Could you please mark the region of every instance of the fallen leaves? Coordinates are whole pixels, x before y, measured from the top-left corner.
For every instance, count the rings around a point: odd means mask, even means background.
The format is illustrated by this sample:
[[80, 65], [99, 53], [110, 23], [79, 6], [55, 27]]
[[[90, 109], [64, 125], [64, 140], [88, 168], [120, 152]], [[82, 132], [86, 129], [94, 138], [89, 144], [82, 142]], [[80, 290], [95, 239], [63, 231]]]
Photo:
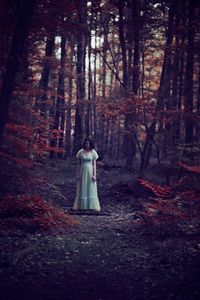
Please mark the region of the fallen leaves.
[[13, 196], [7, 194], [0, 203], [0, 215], [1, 219], [0, 224], [0, 230], [12, 230], [20, 229], [20, 230], [34, 233], [36, 230], [37, 232], [44, 231], [49, 231], [64, 230], [69, 228], [73, 224], [77, 223], [69, 214], [65, 213], [62, 209], [55, 207], [49, 203], [45, 201], [42, 197], [35, 195], [36, 196], [26, 194]]

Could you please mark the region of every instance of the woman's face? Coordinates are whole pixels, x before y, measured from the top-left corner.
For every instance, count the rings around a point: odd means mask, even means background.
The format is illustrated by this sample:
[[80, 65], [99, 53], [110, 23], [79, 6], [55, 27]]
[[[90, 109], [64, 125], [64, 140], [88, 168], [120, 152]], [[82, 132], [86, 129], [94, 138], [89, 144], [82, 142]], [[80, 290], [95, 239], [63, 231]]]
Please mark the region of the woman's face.
[[85, 149], [89, 150], [90, 148], [90, 143], [91, 142], [87, 141], [85, 143]]

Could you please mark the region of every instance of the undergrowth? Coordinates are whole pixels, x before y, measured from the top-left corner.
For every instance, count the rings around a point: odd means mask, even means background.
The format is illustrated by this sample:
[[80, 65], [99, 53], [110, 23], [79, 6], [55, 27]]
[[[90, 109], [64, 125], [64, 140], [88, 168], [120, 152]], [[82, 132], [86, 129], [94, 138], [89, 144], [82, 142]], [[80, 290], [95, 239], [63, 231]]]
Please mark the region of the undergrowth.
[[41, 197], [36, 195], [30, 195], [25, 194], [21, 195], [13, 196], [9, 195], [5, 196], [0, 203], [0, 231], [15, 230], [20, 230], [32, 233], [36, 232], [44, 232], [46, 231], [53, 232], [65, 230], [75, 223], [74, 219], [69, 214], [65, 213], [62, 209], [55, 207], [47, 202]]

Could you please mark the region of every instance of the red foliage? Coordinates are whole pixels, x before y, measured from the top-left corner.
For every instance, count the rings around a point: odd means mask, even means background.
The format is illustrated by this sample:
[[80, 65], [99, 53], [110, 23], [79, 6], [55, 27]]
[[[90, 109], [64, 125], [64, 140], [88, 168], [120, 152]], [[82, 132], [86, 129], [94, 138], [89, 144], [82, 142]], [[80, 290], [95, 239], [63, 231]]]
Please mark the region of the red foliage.
[[43, 125], [43, 121], [41, 120], [41, 124], [36, 127], [33, 127], [26, 125], [12, 123], [8, 123], [6, 126], [5, 145], [2, 149], [0, 156], [5, 159], [13, 162], [23, 167], [28, 168], [32, 166], [34, 161], [37, 161], [39, 158], [47, 156], [52, 151], [55, 153], [64, 153], [64, 149], [62, 148], [53, 147], [49, 146], [49, 141], [51, 138], [58, 139], [62, 136], [62, 130], [49, 130], [49, 123]]
[[33, 128], [32, 127], [19, 124], [7, 123], [6, 125], [6, 129], [8, 129], [10, 133], [14, 134], [15, 136], [20, 135], [20, 137], [25, 137], [27, 139], [32, 139], [33, 132]]
[[15, 163], [20, 165], [24, 167], [32, 167], [33, 165], [34, 164], [30, 161], [26, 159], [19, 158], [13, 157], [10, 155], [0, 151], [0, 157], [7, 160], [8, 161], [13, 161]]
[[62, 210], [53, 206], [47, 202], [39, 196], [33, 196], [25, 194], [15, 196], [7, 195], [0, 203], [0, 219], [1, 217], [0, 226], [0, 231], [5, 230], [16, 229], [27, 230], [31, 232], [38, 231], [48, 231], [46, 230], [55, 231], [61, 229], [67, 229], [72, 224], [76, 223], [73, 218]]
[[138, 179], [138, 184], [142, 186], [148, 193], [149, 190], [149, 192], [157, 197], [163, 198], [164, 199], [173, 198], [174, 196], [173, 188], [165, 186], [161, 186], [153, 183], [151, 183], [147, 181], [142, 179]]
[[187, 171], [191, 171], [189, 172], [200, 174], [200, 166], [191, 166], [184, 164], [180, 162], [178, 164], [184, 169]]
[[180, 193], [180, 195], [183, 201], [187, 201], [189, 200], [191, 202], [195, 203], [197, 201], [200, 205], [200, 195], [198, 191], [190, 190]]
[[174, 188], [166, 187], [162, 187], [144, 180], [138, 180], [138, 182], [144, 189], [144, 190], [148, 192], [152, 195], [152, 192], [154, 197], [153, 201], [144, 203], [143, 207], [144, 209], [140, 214], [147, 223], [156, 224], [169, 224], [176, 223], [182, 221], [190, 220], [199, 216], [200, 212], [200, 192], [191, 188], [187, 190], [181, 190], [175, 193]]
[[145, 206], [146, 212], [145, 210], [146, 218], [148, 215], [149, 221], [153, 221], [153, 223], [165, 223], [169, 222], [171, 223], [179, 221], [187, 218], [188, 216], [187, 212], [181, 207], [180, 202], [176, 200], [178, 199], [172, 200], [165, 200], [159, 199], [154, 203], [149, 203], [145, 204]]

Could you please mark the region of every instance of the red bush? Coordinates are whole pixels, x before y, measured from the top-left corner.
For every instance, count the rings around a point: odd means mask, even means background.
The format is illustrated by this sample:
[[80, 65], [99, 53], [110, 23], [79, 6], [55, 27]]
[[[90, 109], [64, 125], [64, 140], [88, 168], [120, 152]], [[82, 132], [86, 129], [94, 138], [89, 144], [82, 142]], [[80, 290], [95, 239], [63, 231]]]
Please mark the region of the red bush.
[[147, 181], [142, 179], [138, 179], [137, 181], [140, 186], [144, 189], [144, 191], [148, 192], [156, 197], [159, 197], [164, 199], [173, 198], [174, 196], [173, 188], [165, 186], [161, 186]]
[[[179, 181], [179, 190], [175, 191], [174, 187], [163, 187], [149, 182], [144, 180], [138, 180], [138, 183], [146, 193], [148, 198], [149, 193], [153, 198], [153, 202], [147, 200], [143, 205], [143, 211], [140, 213], [145, 221], [154, 224], [170, 224], [188, 220], [195, 219], [199, 216], [200, 212], [200, 195], [199, 191], [192, 188], [188, 189], [188, 185], [185, 185], [185, 182]], [[183, 188], [186, 187], [186, 190]]]
[[40, 231], [44, 231], [48, 230], [52, 231], [60, 229], [67, 229], [71, 225], [75, 223], [74, 219], [69, 215], [62, 210], [53, 206], [47, 202], [39, 196], [33, 196], [24, 194], [15, 196], [7, 195], [0, 203], [0, 219], [1, 217], [0, 226], [0, 231], [5, 230], [16, 229], [27, 230], [31, 232]]

